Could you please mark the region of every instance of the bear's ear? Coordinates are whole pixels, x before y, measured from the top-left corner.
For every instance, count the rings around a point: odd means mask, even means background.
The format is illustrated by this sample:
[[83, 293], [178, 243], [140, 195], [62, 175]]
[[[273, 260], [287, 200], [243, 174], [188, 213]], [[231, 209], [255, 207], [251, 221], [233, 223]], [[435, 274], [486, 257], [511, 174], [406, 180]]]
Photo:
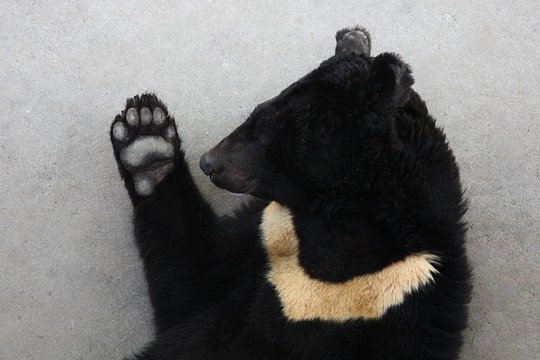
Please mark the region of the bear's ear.
[[382, 108], [393, 108], [402, 106], [408, 102], [412, 90], [411, 86], [415, 83], [408, 65], [401, 61], [400, 57], [396, 54], [390, 53], [383, 53], [374, 58], [366, 85], [366, 96], [369, 104]]

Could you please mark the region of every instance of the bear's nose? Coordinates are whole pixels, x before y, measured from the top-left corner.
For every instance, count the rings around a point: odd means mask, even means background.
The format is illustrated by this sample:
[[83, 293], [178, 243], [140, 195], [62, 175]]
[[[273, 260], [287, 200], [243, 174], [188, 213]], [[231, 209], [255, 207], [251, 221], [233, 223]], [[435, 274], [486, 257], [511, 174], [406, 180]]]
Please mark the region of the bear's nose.
[[206, 175], [211, 176], [215, 169], [215, 158], [211, 155], [207, 153], [206, 153], [201, 156], [200, 160], [199, 165], [201, 169]]

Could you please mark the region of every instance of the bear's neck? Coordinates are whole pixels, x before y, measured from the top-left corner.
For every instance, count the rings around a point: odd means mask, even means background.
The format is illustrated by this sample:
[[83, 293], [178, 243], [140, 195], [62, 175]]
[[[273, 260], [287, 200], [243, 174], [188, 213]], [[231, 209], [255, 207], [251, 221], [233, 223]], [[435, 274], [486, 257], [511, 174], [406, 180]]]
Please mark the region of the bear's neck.
[[368, 218], [358, 215], [346, 215], [329, 217], [323, 216], [299, 209], [292, 209], [272, 201], [264, 212], [263, 223], [268, 224], [265, 231], [275, 235], [267, 238], [275, 239], [274, 243], [278, 252], [284, 246], [289, 248], [289, 238], [297, 241], [298, 260], [305, 272], [314, 278], [331, 282], [340, 282], [349, 280], [356, 276], [373, 273], [396, 261], [401, 260], [409, 254], [411, 249], [406, 242], [395, 242], [389, 235], [378, 229]]
[[[436, 256], [426, 253], [409, 254], [400, 259], [387, 262], [363, 256], [355, 251], [357, 239], [340, 240], [334, 230], [328, 230], [328, 224], [319, 224], [312, 233], [299, 230], [305, 226], [313, 226], [318, 221], [314, 219], [298, 219], [299, 215], [273, 201], [263, 212], [261, 226], [262, 241], [267, 252], [269, 264], [267, 278], [274, 287], [280, 299], [285, 316], [294, 321], [317, 319], [332, 321], [344, 321], [358, 318], [371, 319], [381, 317], [392, 306], [400, 304], [407, 294], [417, 291], [421, 287], [434, 280]], [[359, 268], [354, 265], [360, 265], [366, 262], [371, 262], [371, 270], [358, 274]], [[336, 235], [337, 243], [332, 243], [329, 238]], [[377, 251], [373, 247], [369, 252], [372, 257]], [[313, 236], [312, 241], [307, 241], [306, 236]]]

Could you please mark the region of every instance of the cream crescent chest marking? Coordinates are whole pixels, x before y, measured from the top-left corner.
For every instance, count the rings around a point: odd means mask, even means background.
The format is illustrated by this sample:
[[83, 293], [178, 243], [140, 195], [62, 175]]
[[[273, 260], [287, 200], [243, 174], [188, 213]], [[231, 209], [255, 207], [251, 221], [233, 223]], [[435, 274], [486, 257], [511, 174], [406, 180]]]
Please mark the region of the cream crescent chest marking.
[[342, 283], [331, 283], [311, 278], [305, 272], [298, 261], [299, 244], [290, 210], [272, 201], [263, 213], [261, 231], [269, 262], [268, 280], [275, 288], [280, 299], [284, 315], [290, 320], [295, 321], [319, 319], [328, 321], [341, 322], [353, 319], [379, 319], [392, 307], [403, 303], [405, 296], [434, 281], [433, 275], [438, 273], [434, 265], [438, 260], [437, 256], [425, 253], [411, 255], [375, 273], [359, 276]]

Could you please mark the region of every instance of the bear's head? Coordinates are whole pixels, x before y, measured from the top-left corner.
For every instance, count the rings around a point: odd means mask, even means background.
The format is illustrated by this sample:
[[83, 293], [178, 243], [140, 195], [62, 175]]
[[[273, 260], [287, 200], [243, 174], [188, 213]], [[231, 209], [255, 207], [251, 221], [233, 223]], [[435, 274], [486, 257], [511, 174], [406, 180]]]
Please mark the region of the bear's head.
[[384, 53], [372, 58], [370, 36], [364, 28], [357, 28], [340, 30], [336, 36], [337, 43], [335, 55], [325, 61], [316, 69], [287, 88], [274, 98], [257, 106], [245, 122], [200, 158], [200, 167], [217, 186], [236, 193], [248, 193], [258, 197], [295, 207], [308, 207], [327, 206], [339, 202], [342, 209], [362, 196], [362, 192], [369, 190], [373, 169], [379, 162], [385, 162], [385, 155], [394, 144], [394, 119], [396, 112], [409, 101], [413, 79], [409, 68], [396, 54]]

